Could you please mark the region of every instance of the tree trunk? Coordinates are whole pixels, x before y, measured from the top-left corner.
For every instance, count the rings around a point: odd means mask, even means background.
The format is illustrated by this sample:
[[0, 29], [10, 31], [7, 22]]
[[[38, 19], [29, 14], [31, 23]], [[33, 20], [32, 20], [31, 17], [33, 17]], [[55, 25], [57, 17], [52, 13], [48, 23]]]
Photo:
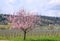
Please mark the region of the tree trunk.
[[26, 31], [24, 31], [24, 41], [26, 38]]

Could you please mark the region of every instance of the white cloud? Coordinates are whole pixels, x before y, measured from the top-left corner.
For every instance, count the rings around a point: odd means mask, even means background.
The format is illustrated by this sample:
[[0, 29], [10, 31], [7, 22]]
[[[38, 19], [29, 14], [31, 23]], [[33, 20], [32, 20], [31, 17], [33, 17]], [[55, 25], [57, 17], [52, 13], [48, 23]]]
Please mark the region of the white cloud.
[[11, 3], [13, 3], [17, 0], [10, 0]]
[[38, 13], [37, 14], [38, 10], [36, 9], [30, 11], [32, 15], [37, 15]]
[[12, 4], [16, 2], [16, 0], [6, 0], [7, 5], [8, 4]]
[[60, 4], [60, 0], [50, 0], [49, 4], [55, 4], [53, 3], [57, 4]]
[[33, 3], [35, 1], [33, 0], [26, 0], [27, 3]]
[[[54, 10], [52, 11], [52, 9], [48, 9], [53, 7], [54, 8], [53, 6], [60, 4], [60, 0], [3, 0], [3, 1], [0, 1], [0, 4], [1, 4], [1, 2], [4, 3], [5, 2], [4, 6], [0, 5], [0, 6], [2, 6], [1, 8], [4, 8], [3, 11], [7, 12], [7, 13], [9, 12], [10, 13], [19, 8], [23, 7], [26, 8], [28, 12], [30, 10], [31, 12], [39, 12], [39, 14], [41, 13], [41, 15], [48, 15], [48, 16], [60, 16], [60, 12], [59, 13], [57, 11]], [[7, 5], [5, 6], [5, 5]], [[4, 8], [5, 7], [5, 8]], [[56, 13], [55, 13], [56, 12]]]
[[60, 0], [58, 0], [54, 1], [58, 4], [60, 4]]
[[60, 17], [60, 12], [58, 12], [54, 15]]
[[6, 6], [2, 8], [2, 9], [4, 13], [8, 13], [12, 14], [14, 11], [14, 6], [11, 4], [13, 4], [17, 1], [15, 0], [5, 0], [5, 4]]
[[[12, 12], [14, 12], [13, 7], [12, 6], [5, 7], [1, 9], [4, 10], [3, 12], [7, 14], [12, 14]], [[8, 8], [9, 7], [9, 8]]]

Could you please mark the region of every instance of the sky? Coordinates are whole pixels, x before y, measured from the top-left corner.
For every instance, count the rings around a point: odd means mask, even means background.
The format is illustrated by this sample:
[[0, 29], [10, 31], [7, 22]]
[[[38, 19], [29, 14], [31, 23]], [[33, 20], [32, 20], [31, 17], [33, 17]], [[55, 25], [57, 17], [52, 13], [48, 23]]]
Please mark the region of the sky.
[[51, 16], [60, 17], [60, 0], [0, 0], [0, 13], [9, 14], [13, 14], [11, 13], [16, 12], [20, 9], [23, 8], [27, 11], [33, 12], [37, 12], [39, 16], [40, 15]]

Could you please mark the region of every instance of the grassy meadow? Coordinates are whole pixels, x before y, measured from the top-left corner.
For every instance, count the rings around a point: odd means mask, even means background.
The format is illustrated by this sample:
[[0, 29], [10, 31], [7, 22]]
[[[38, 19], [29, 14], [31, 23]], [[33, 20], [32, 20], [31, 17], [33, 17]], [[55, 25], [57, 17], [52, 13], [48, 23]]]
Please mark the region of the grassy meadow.
[[10, 37], [6, 38], [8, 37], [0, 37], [0, 40], [4, 40], [13, 41], [60, 41], [60, 37], [58, 36], [39, 36], [41, 37], [33, 36], [29, 36], [31, 37], [27, 37], [26, 40], [23, 40], [23, 37], [19, 37], [11, 38], [13, 37], [9, 38]]
[[[0, 28], [2, 27], [5, 27], [1, 32], [1, 29], [0, 29], [0, 40], [8, 40], [8, 41], [60, 41], [60, 31], [55, 31], [60, 29], [60, 26], [54, 26], [55, 32], [47, 31], [46, 30], [48, 30], [48, 26], [41, 26], [40, 28], [38, 27], [33, 30], [27, 33], [27, 35], [26, 35], [26, 40], [23, 40], [23, 33], [21, 31], [20, 32], [17, 31], [16, 33], [13, 31], [12, 30], [9, 32], [7, 29], [9, 29], [9, 27], [10, 25], [0, 25]], [[44, 30], [44, 31], [39, 31], [39, 30]], [[5, 28], [7, 31], [4, 31]], [[46, 31], [46, 32], [45, 31]], [[11, 34], [10, 33], [11, 33]], [[9, 35], [10, 34], [10, 35]]]

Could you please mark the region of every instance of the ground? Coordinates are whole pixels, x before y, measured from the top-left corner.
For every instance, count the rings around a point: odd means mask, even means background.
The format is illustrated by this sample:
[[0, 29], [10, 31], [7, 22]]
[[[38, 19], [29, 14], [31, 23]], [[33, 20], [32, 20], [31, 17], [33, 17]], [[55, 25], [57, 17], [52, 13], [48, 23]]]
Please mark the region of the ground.
[[1, 41], [9, 41], [7, 40], [0, 40]]

